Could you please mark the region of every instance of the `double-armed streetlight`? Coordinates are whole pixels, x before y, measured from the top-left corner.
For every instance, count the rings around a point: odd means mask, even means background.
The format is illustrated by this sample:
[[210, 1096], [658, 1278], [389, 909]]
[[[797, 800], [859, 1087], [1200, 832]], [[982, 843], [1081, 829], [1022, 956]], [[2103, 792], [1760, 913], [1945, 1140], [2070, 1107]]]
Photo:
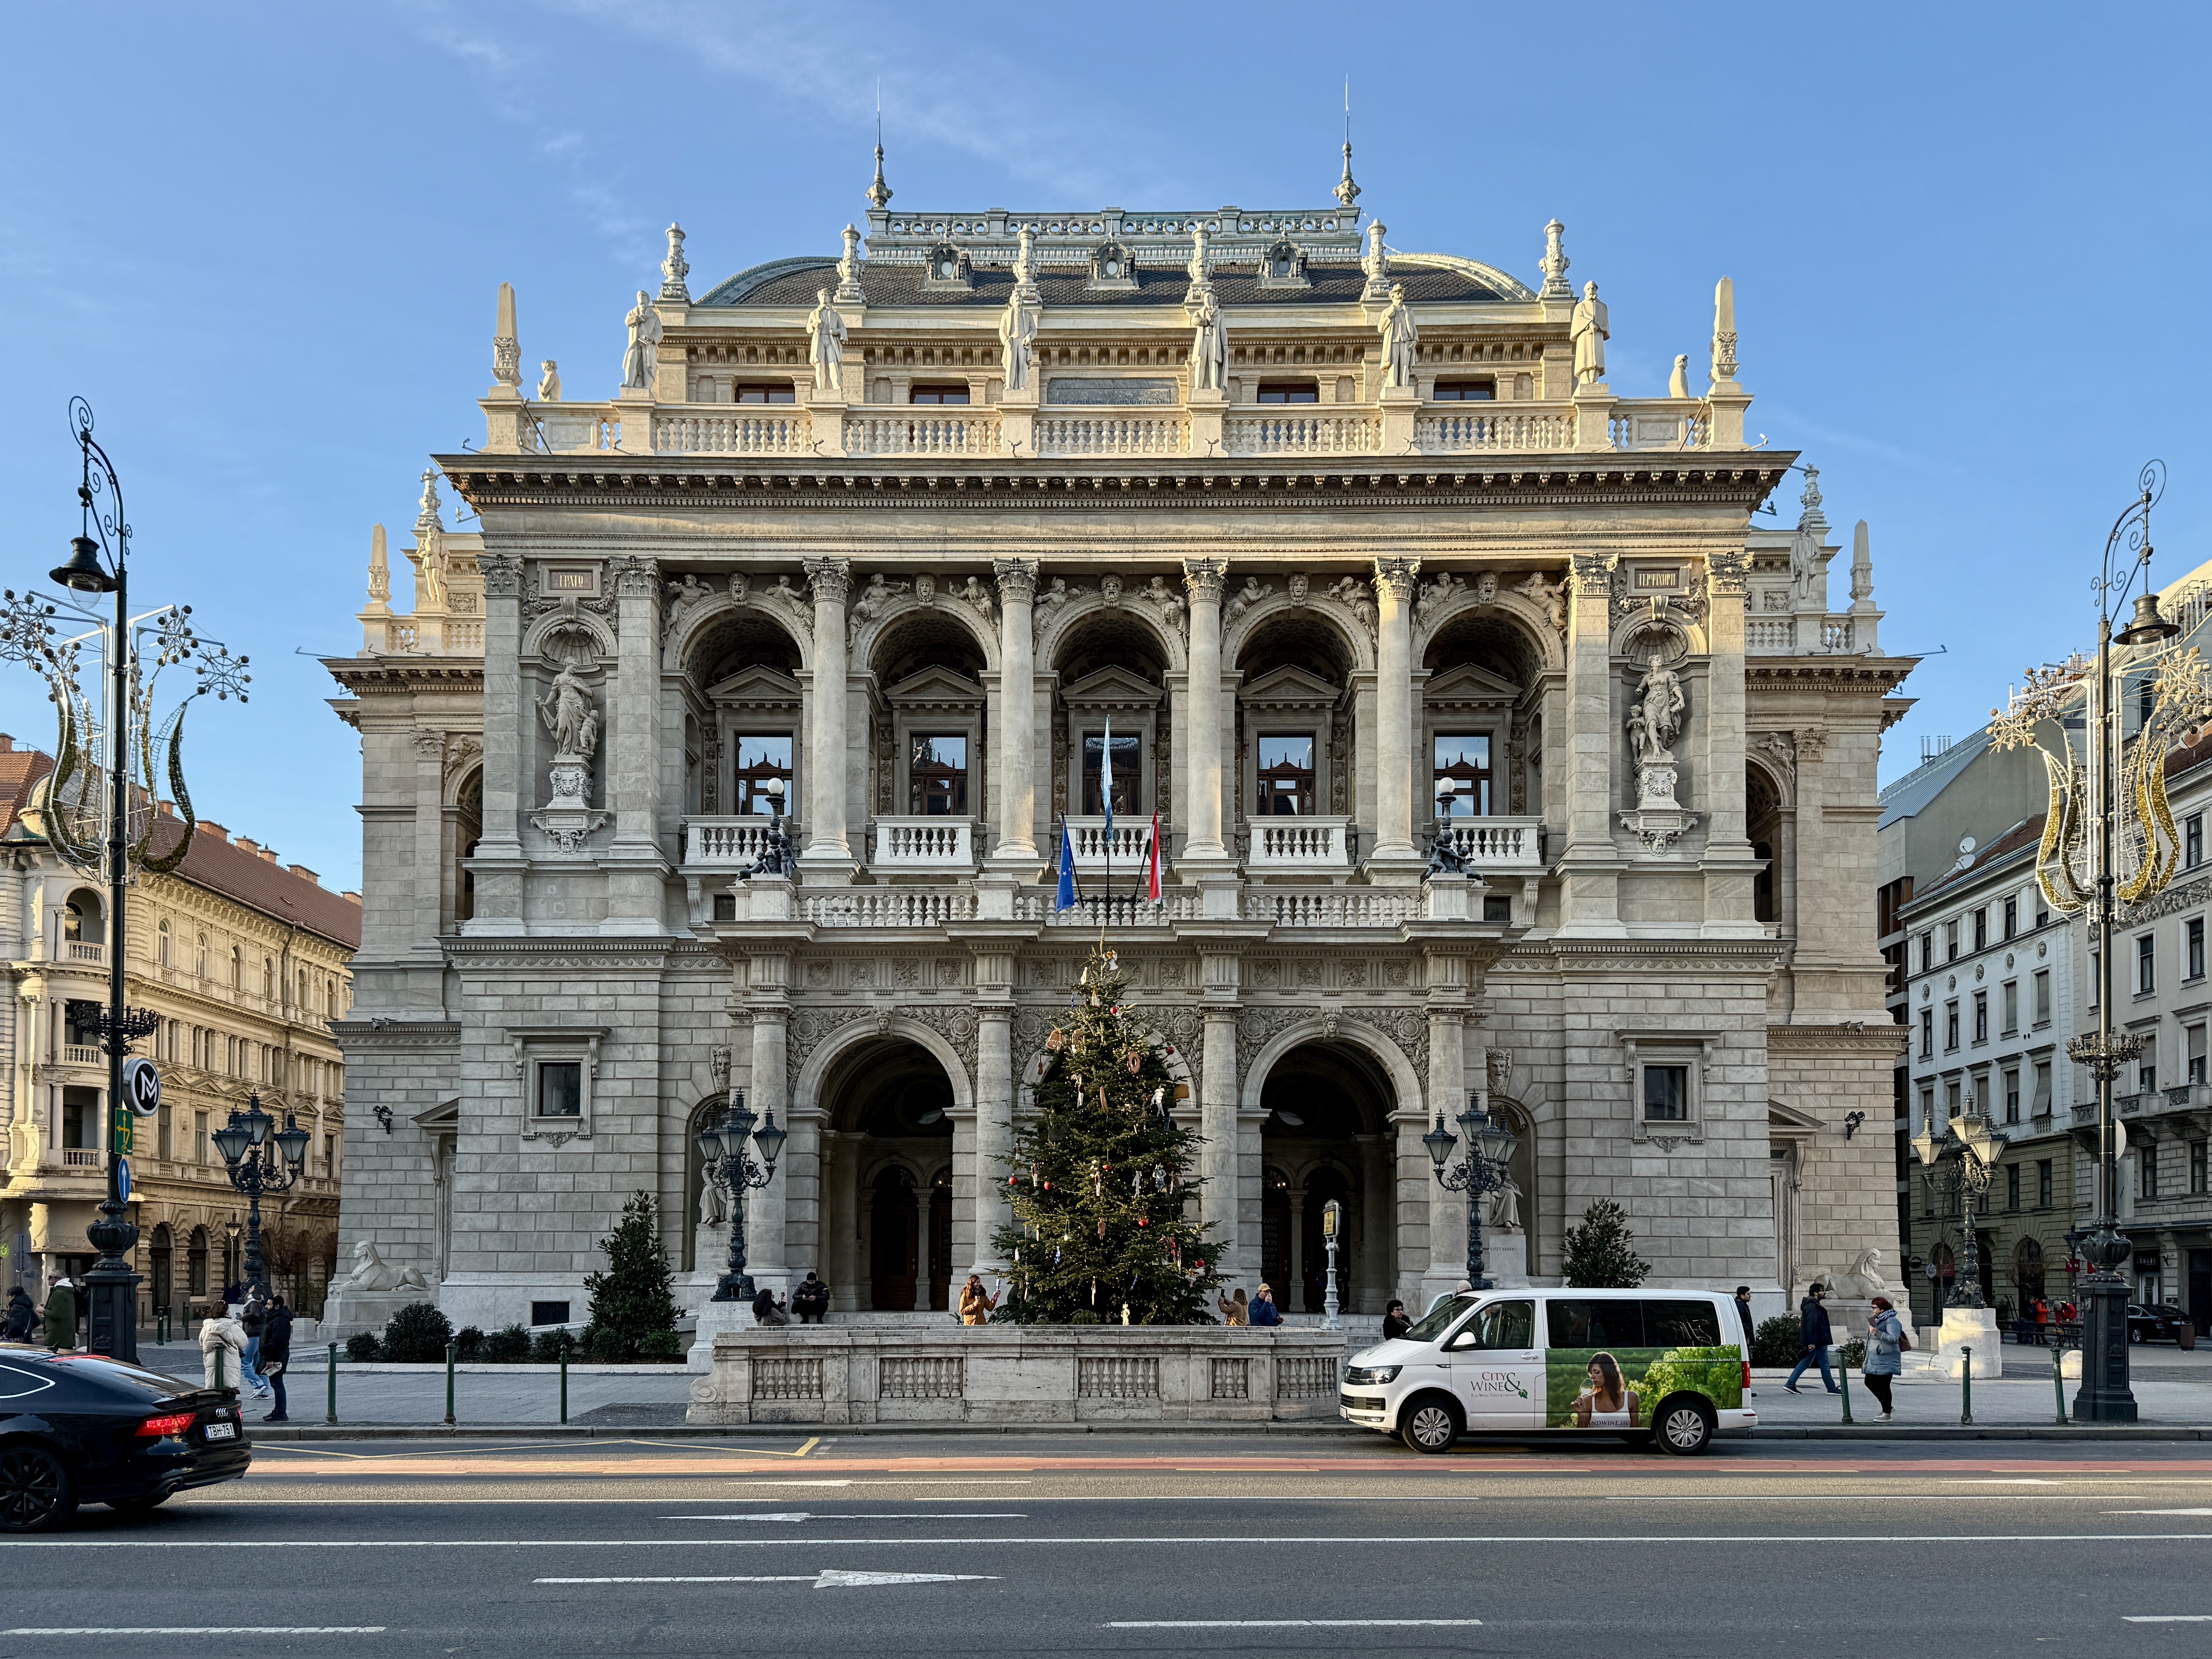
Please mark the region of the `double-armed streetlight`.
[[1510, 1181], [1510, 1165], [1518, 1139], [1503, 1120], [1483, 1110], [1480, 1095], [1470, 1091], [1466, 1109], [1455, 1118], [1468, 1144], [1468, 1152], [1457, 1165], [1448, 1169], [1446, 1164], [1460, 1139], [1446, 1129], [1441, 1109], [1437, 1113], [1435, 1127], [1421, 1138], [1431, 1156], [1438, 1181], [1445, 1191], [1468, 1193], [1468, 1232], [1466, 1275], [1470, 1288], [1479, 1291], [1493, 1288], [1485, 1275], [1480, 1212], [1483, 1195], [1504, 1188]]
[[211, 1134], [232, 1186], [249, 1200], [246, 1233], [245, 1281], [249, 1297], [256, 1287], [266, 1290], [259, 1201], [264, 1194], [276, 1194], [289, 1190], [301, 1176], [310, 1133], [298, 1127], [293, 1114], [287, 1112], [283, 1129], [270, 1133], [276, 1120], [262, 1109], [257, 1093], [250, 1096], [247, 1112], [231, 1111], [227, 1125]]
[[[2006, 1137], [1992, 1129], [1977, 1101], [1939, 1133], [1931, 1121], [1911, 1141], [1921, 1164], [1933, 1174], [1941, 1164], [1945, 1167], [1944, 1183], [1962, 1200], [1964, 1235], [1963, 1291], [1954, 1279], [1950, 1304], [1964, 1310], [1979, 1310], [1986, 1307], [1980, 1288], [1980, 1260], [1976, 1224], [1976, 1206], [1993, 1182], [1998, 1158], [2009, 1144]], [[1937, 1312], [1940, 1322], [1942, 1297], [1940, 1279], [1937, 1283]]]
[[[776, 1126], [771, 1109], [763, 1121], [748, 1108], [744, 1090], [733, 1091], [732, 1105], [717, 1119], [712, 1117], [696, 1133], [695, 1140], [704, 1164], [706, 1178], [729, 1195], [731, 1206], [730, 1241], [726, 1271], [719, 1278], [713, 1302], [751, 1301], [756, 1293], [754, 1280], [746, 1271], [744, 1193], [768, 1186], [788, 1133]], [[757, 1164], [747, 1149], [749, 1140], [760, 1154]]]

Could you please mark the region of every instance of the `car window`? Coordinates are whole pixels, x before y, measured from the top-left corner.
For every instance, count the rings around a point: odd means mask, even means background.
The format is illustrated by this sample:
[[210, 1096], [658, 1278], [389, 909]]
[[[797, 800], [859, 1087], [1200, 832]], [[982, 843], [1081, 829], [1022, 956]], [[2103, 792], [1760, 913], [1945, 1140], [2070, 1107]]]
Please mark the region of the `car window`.
[[1614, 1299], [1555, 1297], [1547, 1302], [1549, 1346], [1565, 1350], [1644, 1346], [1641, 1301], [1632, 1298]]
[[1488, 1304], [1480, 1310], [1468, 1328], [1463, 1347], [1483, 1350], [1528, 1349], [1534, 1346], [1534, 1302], [1525, 1300]]
[[72, 1383], [86, 1384], [102, 1395], [130, 1401], [151, 1402], [166, 1400], [192, 1389], [193, 1385], [153, 1371], [94, 1355], [75, 1353], [56, 1357], [53, 1362]]
[[1407, 1329], [1405, 1340], [1425, 1342], [1435, 1342], [1466, 1315], [1471, 1304], [1471, 1298], [1455, 1296], [1442, 1301]]
[[52, 1376], [38, 1374], [27, 1368], [0, 1364], [0, 1401], [15, 1401], [53, 1388], [55, 1380]]
[[1721, 1328], [1713, 1303], [1707, 1300], [1650, 1300], [1642, 1303], [1645, 1345], [1655, 1346], [1715, 1346], [1722, 1343]]

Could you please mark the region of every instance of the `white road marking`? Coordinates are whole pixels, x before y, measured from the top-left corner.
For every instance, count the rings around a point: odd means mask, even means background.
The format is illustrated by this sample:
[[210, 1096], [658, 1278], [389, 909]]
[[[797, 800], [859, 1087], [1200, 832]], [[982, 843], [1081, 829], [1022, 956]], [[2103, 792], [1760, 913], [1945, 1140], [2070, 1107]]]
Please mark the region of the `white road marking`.
[[[1604, 1494], [1606, 1501], [1679, 1504], [1695, 1502], [1728, 1503], [1763, 1502], [1812, 1504], [1823, 1502], [1850, 1503], [1883, 1501], [1933, 1502], [1978, 1501], [2013, 1502], [2034, 1500], [2052, 1495], [2045, 1493], [1990, 1493], [1987, 1494], [1912, 1492], [1828, 1492], [1803, 1494], [1685, 1494], [1681, 1495]], [[2212, 1509], [2199, 1510], [2112, 1511], [2107, 1513], [2212, 1514]], [[2084, 1493], [2068, 1494], [2087, 1499], [2112, 1501], [2136, 1494]], [[1557, 1501], [1547, 1498], [1520, 1501]]]
[[839, 1521], [852, 1519], [948, 1519], [1028, 1518], [1024, 1514], [1015, 1512], [983, 1512], [963, 1514], [886, 1512], [836, 1515], [819, 1515], [805, 1512], [774, 1512], [754, 1514], [668, 1516], [661, 1517], [665, 1521], [693, 1522], [801, 1522], [812, 1520]]
[[742, 1490], [765, 1490], [787, 1487], [837, 1487], [890, 1486], [1027, 1486], [1034, 1483], [1027, 1479], [984, 1478], [929, 1478], [906, 1479], [750, 1479], [734, 1482]]
[[537, 1577], [532, 1583], [571, 1585], [769, 1583], [809, 1583], [815, 1589], [866, 1587], [894, 1584], [994, 1581], [998, 1575], [880, 1572], [824, 1570], [816, 1574], [781, 1576], [666, 1576]]
[[198, 1635], [275, 1635], [284, 1636], [385, 1633], [386, 1626], [229, 1626], [109, 1627], [16, 1627], [0, 1631], [0, 1635], [21, 1637]]
[[1098, 1626], [1105, 1631], [1370, 1631], [1373, 1628], [1393, 1628], [1396, 1632], [1413, 1626], [1463, 1626], [1482, 1623], [1482, 1620], [1116, 1620], [1108, 1626]]
[[2124, 1622], [2149, 1623], [2190, 1622], [2212, 1623], [2212, 1614], [2196, 1614], [2192, 1615], [2123, 1615]]
[[2155, 1509], [2115, 1510], [2106, 1512], [2118, 1515], [2162, 1515], [2201, 1516], [2212, 1515], [2212, 1508], [2197, 1507], [2192, 1508]]
[[[1437, 1545], [1547, 1546], [1588, 1543], [1588, 1533], [1569, 1534], [1253, 1535], [1166, 1535], [789, 1538], [678, 1538], [580, 1540], [575, 1537], [505, 1540], [361, 1540], [287, 1539], [240, 1540], [139, 1540], [76, 1536], [60, 1540], [0, 1539], [0, 1553], [41, 1550], [252, 1550], [524, 1548], [601, 1550], [613, 1548], [836, 1547], [1050, 1547], [1316, 1546], [1340, 1548], [1354, 1546], [1416, 1547]], [[1607, 1542], [1710, 1545], [1764, 1545], [2181, 1541], [2212, 1544], [2212, 1530], [2160, 1533], [1931, 1534], [1609, 1534]]]

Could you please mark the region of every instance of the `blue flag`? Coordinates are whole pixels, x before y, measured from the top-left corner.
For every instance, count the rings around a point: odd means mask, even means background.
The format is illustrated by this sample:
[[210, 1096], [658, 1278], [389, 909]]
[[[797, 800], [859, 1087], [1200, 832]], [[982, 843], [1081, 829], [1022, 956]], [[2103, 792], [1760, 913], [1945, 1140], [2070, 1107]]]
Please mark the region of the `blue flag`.
[[1113, 782], [1111, 763], [1112, 736], [1109, 720], [1105, 723], [1102, 746], [1101, 793], [1103, 810], [1105, 836], [1109, 856], [1114, 823]]
[[1072, 843], [1066, 819], [1063, 814], [1062, 834], [1058, 862], [1059, 879], [1055, 908], [1063, 909], [1072, 907], [1075, 902], [1074, 863]]

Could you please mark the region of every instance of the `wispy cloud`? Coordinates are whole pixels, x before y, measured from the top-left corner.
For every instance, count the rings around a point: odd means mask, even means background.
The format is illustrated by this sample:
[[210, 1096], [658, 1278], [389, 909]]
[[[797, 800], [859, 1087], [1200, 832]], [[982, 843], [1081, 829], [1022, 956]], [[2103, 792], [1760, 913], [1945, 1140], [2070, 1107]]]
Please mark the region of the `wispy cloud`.
[[1812, 442], [1869, 457], [1925, 476], [1962, 475], [1967, 471], [1963, 465], [1942, 464], [1930, 453], [1916, 452], [1890, 441], [1838, 428], [1807, 416], [1788, 406], [1767, 400], [1753, 405], [1752, 420], [1747, 423], [1771, 434], [1775, 445], [1800, 448]]

